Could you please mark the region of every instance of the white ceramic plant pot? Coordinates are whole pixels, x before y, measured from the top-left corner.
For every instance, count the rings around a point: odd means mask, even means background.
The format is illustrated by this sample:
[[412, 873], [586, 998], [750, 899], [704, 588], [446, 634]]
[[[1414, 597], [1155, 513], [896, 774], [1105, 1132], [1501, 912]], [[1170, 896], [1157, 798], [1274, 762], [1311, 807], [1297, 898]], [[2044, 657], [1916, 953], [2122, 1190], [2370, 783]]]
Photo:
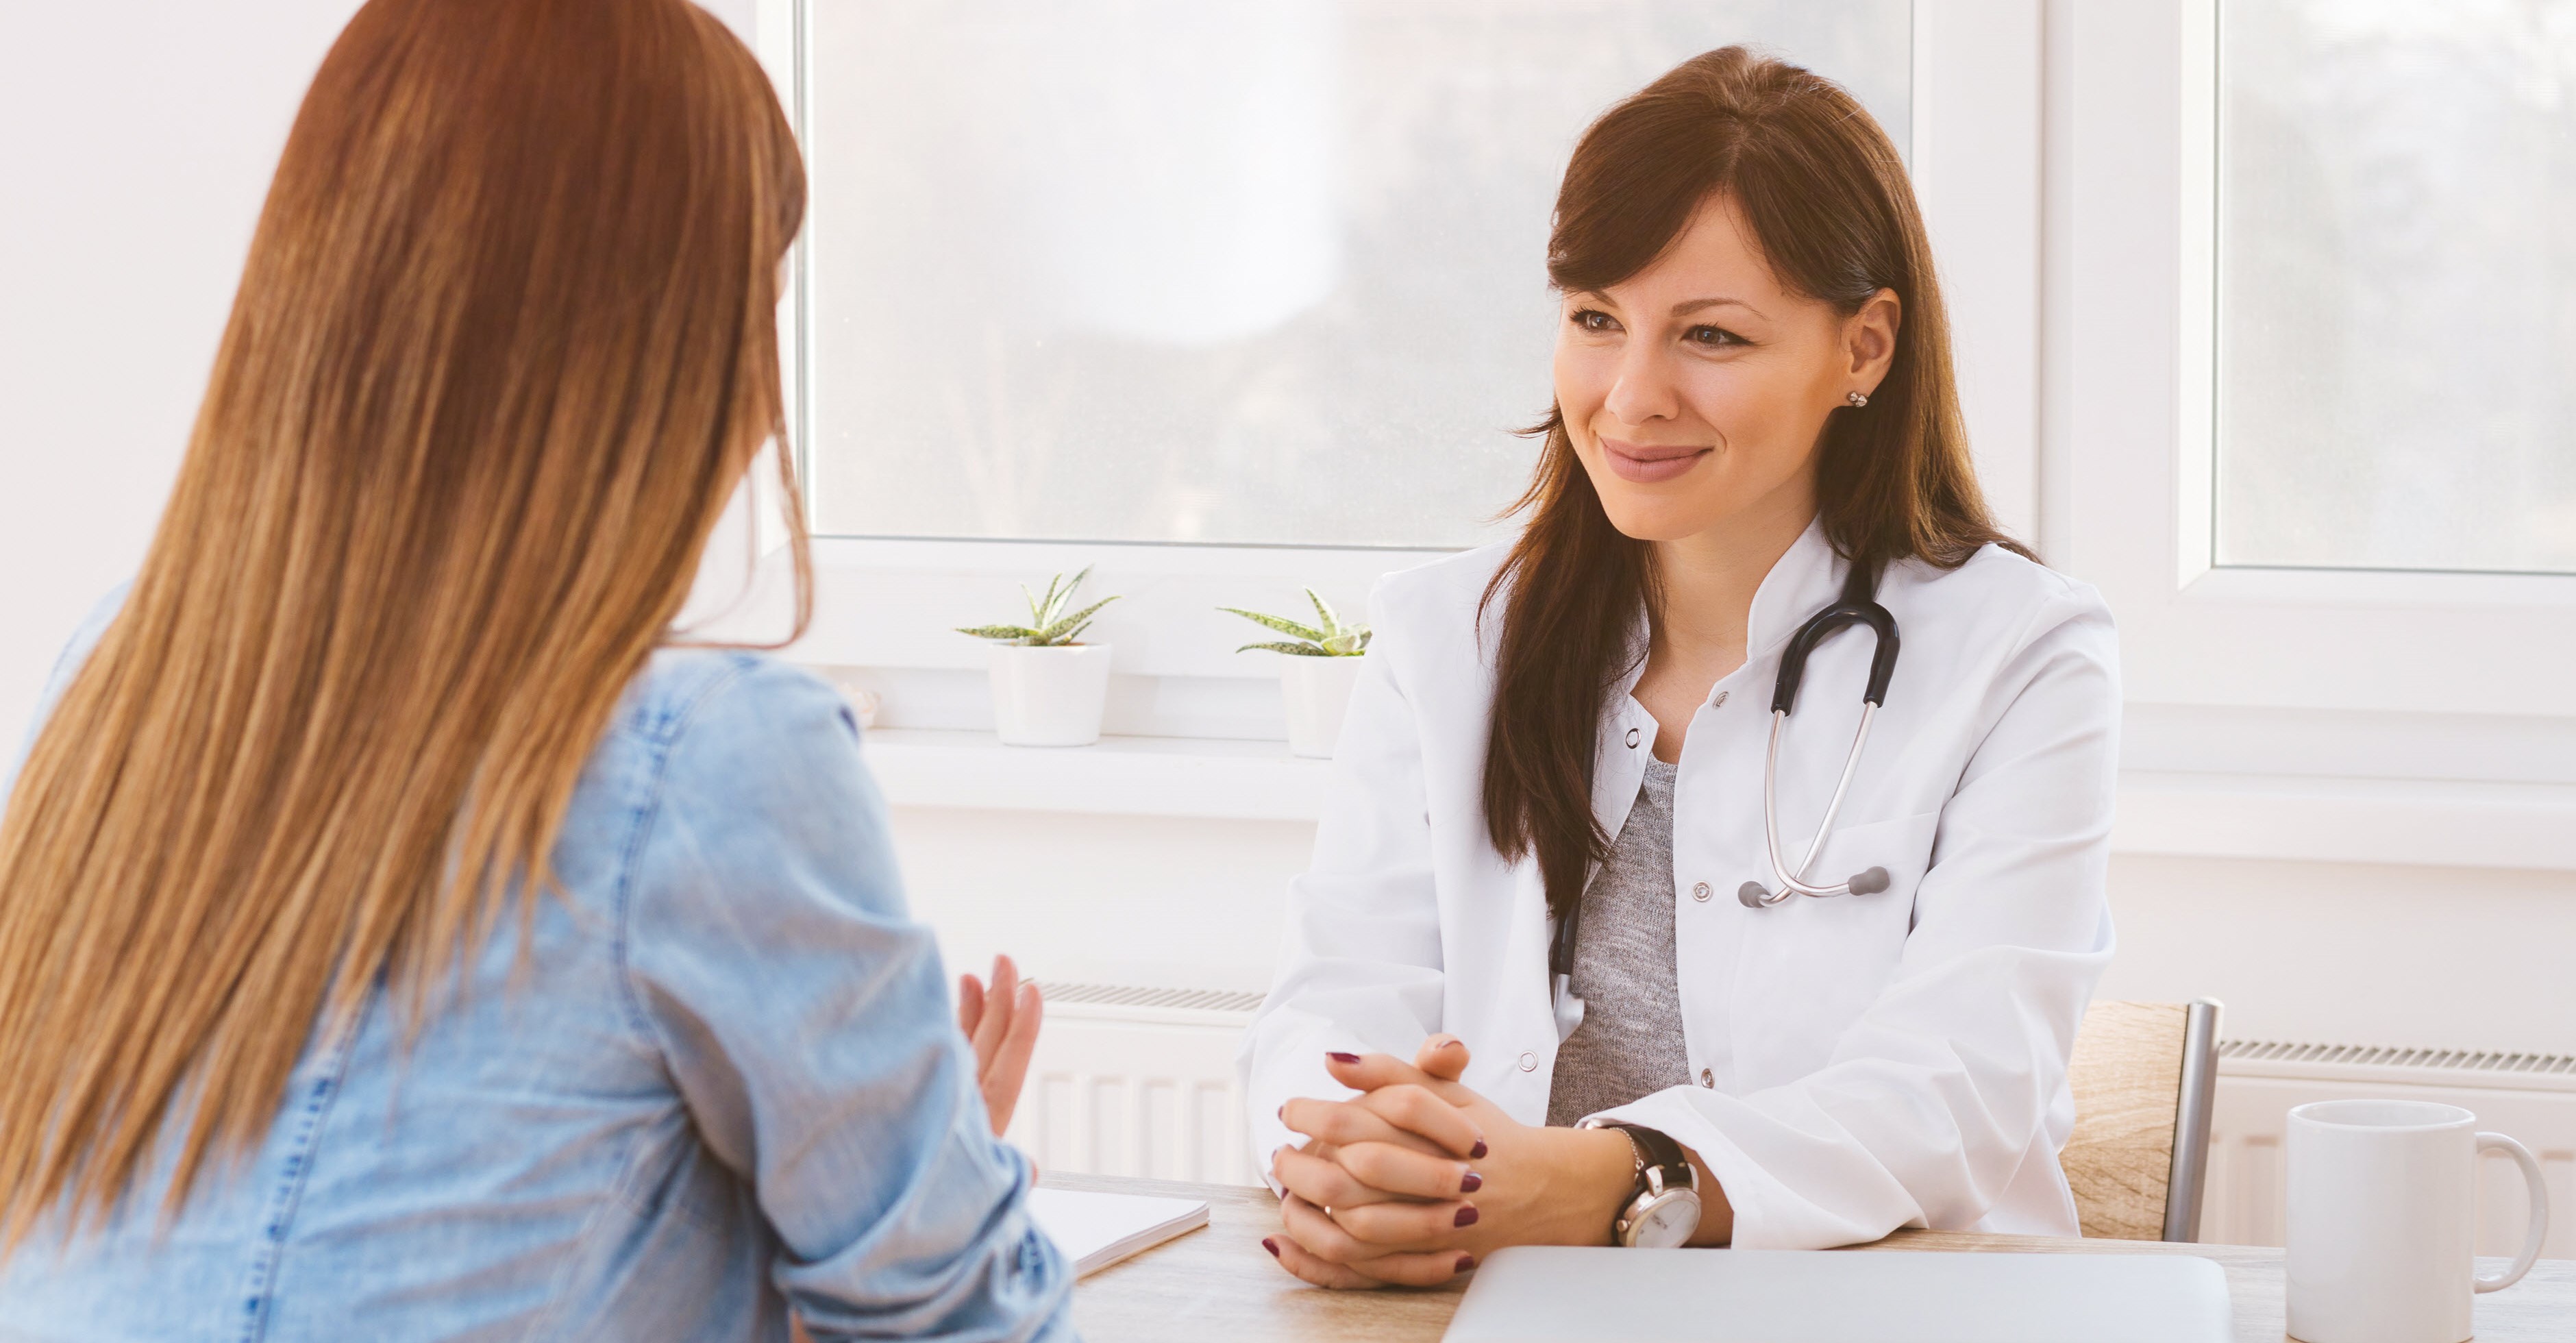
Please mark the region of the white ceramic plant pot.
[[991, 649], [990, 677], [997, 733], [1002, 744], [1017, 746], [1083, 746], [1095, 743], [1100, 735], [1112, 650], [1107, 644], [1077, 644], [1041, 647], [997, 645]]
[[1282, 689], [1286, 703], [1289, 743], [1292, 755], [1309, 758], [1331, 758], [1340, 735], [1354, 685], [1366, 660], [1364, 655], [1327, 657], [1282, 655]]

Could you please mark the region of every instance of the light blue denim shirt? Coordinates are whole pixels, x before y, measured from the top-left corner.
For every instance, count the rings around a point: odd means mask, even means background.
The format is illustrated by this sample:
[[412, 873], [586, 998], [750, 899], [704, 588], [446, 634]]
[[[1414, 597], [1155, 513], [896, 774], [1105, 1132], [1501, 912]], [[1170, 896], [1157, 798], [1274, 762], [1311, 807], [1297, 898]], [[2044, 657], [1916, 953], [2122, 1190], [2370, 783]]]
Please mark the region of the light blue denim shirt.
[[[107, 1227], [67, 1239], [54, 1223], [0, 1266], [0, 1340], [785, 1340], [791, 1304], [816, 1337], [975, 1340], [1069, 1339], [1070, 1267], [1026, 1213], [1027, 1161], [992, 1136], [931, 933], [907, 917], [880, 799], [863, 767], [855, 723], [831, 687], [778, 661], [740, 652], [664, 651], [632, 685], [581, 779], [553, 858], [563, 892], [538, 901], [525, 976], [512, 986], [516, 919], [473, 961], [467, 995], [433, 1016], [407, 1054], [399, 1048], [401, 1007], [381, 989], [354, 1028], [310, 1041], [265, 1143], [236, 1171], [213, 1170], [166, 1232], [159, 1217], [169, 1160], [135, 1188]], [[112, 614], [113, 597], [67, 649], [47, 706]]]

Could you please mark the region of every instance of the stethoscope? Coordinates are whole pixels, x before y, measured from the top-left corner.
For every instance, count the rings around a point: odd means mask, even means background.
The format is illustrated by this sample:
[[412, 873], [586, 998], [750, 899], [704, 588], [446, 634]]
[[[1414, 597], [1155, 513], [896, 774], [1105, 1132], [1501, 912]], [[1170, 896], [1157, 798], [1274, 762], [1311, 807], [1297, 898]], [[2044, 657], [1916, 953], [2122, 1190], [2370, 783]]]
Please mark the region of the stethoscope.
[[[1748, 881], [1738, 890], [1739, 901], [1750, 909], [1768, 908], [1799, 894], [1820, 898], [1847, 894], [1873, 894], [1887, 889], [1891, 881], [1885, 868], [1874, 866], [1832, 886], [1810, 885], [1804, 878], [1828, 839], [1894, 671], [1900, 642], [1895, 619], [1874, 597], [1878, 575], [1875, 563], [1853, 562], [1839, 601], [1814, 615], [1794, 633], [1785, 650], [1775, 686], [1763, 784], [1764, 827], [1769, 861], [1779, 888], [1776, 894], [1757, 881]], [[1808, 657], [1819, 644], [1841, 629], [1856, 624], [1871, 628], [1875, 646], [1864, 692], [1864, 708], [1842, 771], [1812, 843], [1794, 871], [1783, 862], [1776, 804], [1776, 769], [1785, 725], [1796, 699]]]
[[[1738, 889], [1739, 902], [1751, 909], [1771, 908], [1798, 894], [1820, 898], [1848, 894], [1869, 895], [1888, 889], [1891, 880], [1885, 868], [1874, 866], [1833, 885], [1814, 885], [1804, 878], [1829, 838], [1896, 666], [1900, 640], [1894, 616], [1874, 599], [1879, 574], [1875, 563], [1853, 562], [1838, 601], [1815, 614], [1795, 631], [1785, 648], [1775, 686], [1762, 792], [1765, 838], [1776, 891], [1759, 881], [1747, 881]], [[1797, 697], [1807, 662], [1818, 645], [1853, 624], [1867, 626], [1874, 636], [1874, 650], [1863, 697], [1864, 708], [1838, 781], [1813, 840], [1794, 870], [1786, 864], [1780, 838], [1776, 800], [1776, 772], [1784, 729]], [[1551, 982], [1562, 1029], [1570, 1032], [1569, 1013], [1579, 1022], [1583, 1003], [1571, 994], [1570, 981], [1583, 901], [1577, 899], [1555, 927], [1550, 950]]]

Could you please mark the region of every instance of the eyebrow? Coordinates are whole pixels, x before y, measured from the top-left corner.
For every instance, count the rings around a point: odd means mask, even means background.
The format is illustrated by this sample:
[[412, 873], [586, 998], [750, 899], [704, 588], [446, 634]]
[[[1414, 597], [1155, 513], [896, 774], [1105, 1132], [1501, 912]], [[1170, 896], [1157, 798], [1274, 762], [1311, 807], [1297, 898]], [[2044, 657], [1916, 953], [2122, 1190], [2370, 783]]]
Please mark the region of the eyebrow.
[[1761, 310], [1746, 301], [1730, 297], [1708, 297], [1675, 304], [1670, 310], [1670, 316], [1681, 317], [1710, 307], [1730, 306], [1743, 308], [1757, 316], [1762, 316]]
[[[1713, 296], [1680, 302], [1670, 308], [1669, 315], [1678, 318], [1713, 307], [1739, 307], [1758, 317], [1765, 316], [1759, 308], [1745, 300], [1724, 296]], [[1574, 297], [1591, 299], [1611, 307], [1617, 306], [1608, 295], [1596, 290], [1584, 290], [1574, 292]]]

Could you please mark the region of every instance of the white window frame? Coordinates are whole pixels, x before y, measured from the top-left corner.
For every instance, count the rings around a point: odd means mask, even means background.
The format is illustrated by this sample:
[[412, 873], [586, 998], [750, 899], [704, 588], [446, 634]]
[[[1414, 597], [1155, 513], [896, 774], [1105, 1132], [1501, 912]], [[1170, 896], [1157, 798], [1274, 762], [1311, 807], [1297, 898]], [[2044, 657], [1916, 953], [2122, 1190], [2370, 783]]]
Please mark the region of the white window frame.
[[2129, 725], [2124, 751], [2126, 847], [2150, 851], [2576, 869], [2576, 736], [2567, 669], [2576, 665], [2576, 576], [2215, 566], [2212, 557], [2216, 348], [2217, 0], [2049, 1], [2049, 197], [2041, 537], [2050, 562], [2099, 586], [2120, 623]]
[[[1022, 580], [1094, 564], [1091, 591], [1123, 595], [1099, 620], [1096, 636], [1115, 645], [1120, 679], [1195, 683], [1127, 687], [1113, 699], [1112, 730], [1179, 736], [1280, 737], [1272, 662], [1231, 652], [1252, 631], [1216, 605], [1283, 605], [1310, 583], [1338, 604], [1356, 611], [1379, 575], [1447, 554], [1448, 550], [885, 539], [817, 538], [816, 620], [792, 654], [803, 661], [884, 673], [906, 680], [905, 726], [954, 726], [973, 711], [964, 692], [932, 692], [932, 677], [981, 672], [986, 654], [951, 626], [1007, 616]], [[1964, 406], [1989, 495], [2008, 527], [2034, 537], [2038, 519], [2037, 434], [2041, 0], [1915, 0], [1911, 153], [1953, 320]], [[758, 0], [760, 50], [802, 131], [809, 79], [802, 31], [808, 0]], [[783, 318], [792, 406], [803, 407], [804, 309], [812, 299], [799, 244], [795, 306]], [[925, 698], [947, 707], [916, 713]]]
[[2462, 712], [2560, 718], [2569, 714], [2569, 667], [2576, 664], [2576, 576], [2215, 566], [2210, 557], [2215, 442], [2216, 0], [2133, 0], [2118, 6], [2081, 6], [2075, 34], [2071, 260], [2068, 524], [2051, 548], [2110, 597], [2121, 619], [2130, 698], [2147, 702], [2382, 712]]

